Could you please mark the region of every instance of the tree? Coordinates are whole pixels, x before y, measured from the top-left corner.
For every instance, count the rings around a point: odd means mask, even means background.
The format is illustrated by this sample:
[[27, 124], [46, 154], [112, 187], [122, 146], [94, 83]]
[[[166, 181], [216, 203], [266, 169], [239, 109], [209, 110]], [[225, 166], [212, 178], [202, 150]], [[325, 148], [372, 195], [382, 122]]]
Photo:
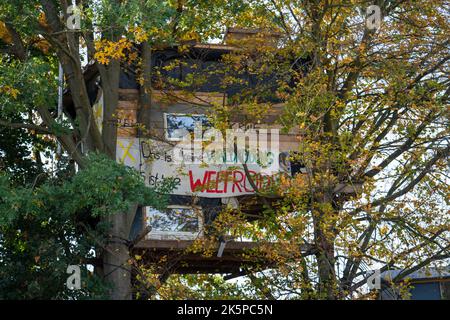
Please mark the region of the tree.
[[4, 299], [58, 299], [107, 298], [110, 285], [98, 274], [84, 268], [81, 276], [82, 286], [80, 291], [72, 291], [66, 287], [67, 269], [68, 265], [90, 265], [94, 268], [102, 264], [96, 252], [103, 247], [108, 238], [107, 234], [109, 226], [100, 220], [104, 217], [111, 216], [128, 208], [133, 203], [149, 203], [156, 207], [165, 205], [165, 197], [146, 187], [138, 173], [100, 155], [92, 154], [86, 161], [87, 168], [71, 178], [48, 177], [46, 182], [22, 187], [14, 186], [5, 174], [0, 175], [0, 209], [2, 213], [0, 220], [0, 273], [2, 280], [0, 284], [0, 296]]
[[[2, 125], [11, 128], [24, 128], [40, 134], [44, 133], [57, 139], [71, 159], [75, 160], [80, 168], [84, 169], [87, 165], [79, 145], [84, 143], [84, 150], [105, 153], [115, 160], [115, 134], [113, 126], [105, 127], [104, 141], [95, 123], [89, 122], [92, 117], [92, 110], [83, 78], [82, 61], [78, 43], [80, 34], [65, 29], [65, 19], [60, 19], [59, 12], [65, 13], [67, 21], [68, 4], [64, 2], [58, 4], [52, 1], [29, 1], [25, 3], [17, 1], [2, 5], [2, 36], [4, 57], [2, 88], [5, 100], [2, 106]], [[56, 118], [56, 82], [55, 72], [58, 62], [63, 66], [69, 89], [74, 97], [78, 117], [73, 123]], [[106, 115], [110, 121], [116, 105], [118, 80], [119, 62], [115, 61], [109, 68], [103, 69], [105, 97], [111, 109]], [[119, 272], [116, 266], [126, 263], [125, 259], [109, 257], [111, 251], [106, 251], [105, 258], [109, 263], [105, 263], [105, 272], [112, 278]], [[120, 23], [119, 15], [128, 10], [120, 11], [120, 7], [106, 5], [104, 21], [113, 21]], [[111, 26], [110, 33], [104, 37], [113, 40], [123, 26]], [[124, 219], [123, 215], [104, 215], [102, 219], [110, 222], [117, 228], [114, 219]], [[48, 46], [39, 56], [35, 54], [36, 44], [45, 41]], [[27, 121], [17, 123], [13, 121], [20, 117]], [[89, 45], [93, 46], [93, 38], [89, 38]], [[87, 34], [92, 35], [92, 27]], [[24, 119], [24, 113], [30, 115]], [[18, 224], [25, 223], [19, 219]], [[129, 238], [122, 235], [123, 240]], [[123, 243], [121, 249], [127, 246]], [[38, 126], [33, 122], [38, 121]], [[93, 14], [92, 8], [89, 13]]]
[[[1, 5], [0, 28], [2, 66], [8, 76], [3, 77], [1, 89], [5, 99], [2, 108], [1, 126], [12, 128], [22, 128], [54, 137], [66, 153], [81, 169], [85, 169], [87, 165], [84, 155], [90, 152], [102, 153], [115, 161], [116, 154], [116, 112], [118, 100], [119, 76], [121, 64], [136, 61], [133, 45], [143, 42], [146, 53], [151, 44], [170, 43], [177, 39], [212, 35], [207, 21], [219, 16], [220, 11], [200, 1], [194, 1], [184, 8], [182, 1], [77, 1], [78, 9], [71, 10], [69, 1], [25, 1], [11, 1]], [[111, 226], [107, 247], [103, 252], [103, 273], [114, 286], [110, 296], [114, 299], [131, 298], [129, 254], [128, 244], [123, 239], [128, 239], [137, 203], [121, 213], [102, 217]], [[94, 58], [98, 61], [95, 65], [100, 75], [105, 107], [102, 130], [95, 123], [91, 100], [84, 79], [83, 66]], [[59, 63], [62, 67], [66, 85], [72, 99], [76, 116], [65, 121], [57, 116], [55, 93], [55, 71]], [[197, 3], [213, 14], [204, 15], [195, 8]], [[70, 22], [76, 21], [79, 17], [81, 22], [81, 29], [70, 27]], [[34, 56], [35, 50], [40, 51], [40, 60]], [[28, 112], [32, 117], [24, 119], [23, 112]], [[143, 92], [143, 98], [149, 93]], [[223, 1], [216, 2], [225, 5]]]
[[[216, 221], [217, 229], [226, 227], [262, 243], [261, 250], [255, 254], [273, 259], [278, 267], [266, 271], [248, 270], [251, 287], [265, 297], [349, 298], [365, 284], [364, 267], [402, 268], [398, 280], [420, 267], [448, 260], [448, 157], [449, 153], [448, 80], [448, 5], [443, 1], [377, 1], [383, 18], [380, 28], [369, 28], [364, 16], [369, 1], [299, 1], [283, 0], [231, 2], [227, 1], [79, 1], [83, 18], [81, 30], [67, 30], [65, 23], [69, 17], [67, 1], [41, 0], [2, 4], [2, 50], [7, 68], [23, 67], [30, 64], [30, 50], [44, 39], [49, 46], [47, 55], [55, 59], [43, 65], [55, 69], [57, 62], [61, 63], [76, 111], [76, 120], [66, 124], [56, 119], [54, 99], [48, 104], [48, 96], [38, 92], [33, 97], [11, 85], [11, 78], [2, 79], [2, 91], [8, 99], [2, 107], [1, 125], [49, 132], [54, 135], [67, 153], [82, 169], [87, 167], [81, 150], [102, 153], [115, 160], [116, 137], [115, 112], [117, 105], [120, 66], [136, 57], [131, 42], [142, 43], [141, 57], [143, 66], [140, 107], [144, 109], [149, 106], [151, 70], [145, 69], [153, 47], [194, 38], [200, 40], [216, 36], [230, 20], [237, 26], [274, 30], [283, 35], [277, 53], [267, 46], [253, 46], [231, 54], [227, 60], [231, 76], [245, 69], [259, 75], [274, 67], [287, 77], [278, 79], [276, 93], [286, 104], [279, 122], [286, 131], [293, 130], [299, 135], [298, 160], [306, 165], [307, 174], [281, 180], [278, 191], [273, 195], [261, 194], [267, 205], [258, 222], [248, 223], [240, 215], [231, 217], [225, 213]], [[123, 240], [128, 238], [134, 209], [132, 204], [130, 210], [104, 218], [111, 224], [110, 241], [104, 254], [104, 273], [114, 285], [111, 298], [130, 298], [129, 248]], [[102, 132], [96, 125], [87, 89], [84, 81], [80, 45], [90, 58], [96, 58], [106, 105]], [[230, 111], [261, 108], [258, 97], [273, 94], [268, 87], [261, 87], [234, 102], [216, 108], [221, 120], [229, 119]], [[31, 123], [14, 117], [2, 117], [5, 110], [17, 99], [30, 99], [29, 106], [39, 120]], [[352, 194], [341, 192], [349, 185], [356, 192]], [[46, 73], [37, 73], [42, 84]], [[310, 61], [302, 66], [298, 61]]]
[[[443, 1], [418, 2], [414, 1], [376, 1], [382, 17], [380, 28], [372, 28], [365, 13], [370, 1], [295, 1], [274, 0], [265, 2], [249, 2], [250, 9], [244, 11], [236, 21], [237, 26], [258, 28], [282, 34], [278, 50], [267, 46], [267, 38], [252, 39], [246, 44], [241, 41], [233, 45], [240, 48], [225, 59], [228, 63], [222, 78], [226, 81], [240, 80], [239, 73], [252, 73], [261, 78], [274, 73], [280, 74], [275, 94], [284, 100], [284, 110], [278, 123], [287, 131], [295, 132], [301, 145], [291, 160], [305, 164], [307, 173], [281, 179], [278, 190], [272, 194], [260, 193], [266, 205], [257, 223], [248, 223], [244, 218], [224, 214], [216, 223], [216, 229], [252, 239], [263, 244], [254, 257], [268, 257], [277, 266], [263, 272], [259, 268], [247, 270], [248, 279], [253, 279], [251, 288], [258, 290], [262, 296], [271, 298], [336, 299], [361, 297], [371, 269], [401, 269], [400, 273], [392, 282], [397, 283], [416, 270], [430, 266], [445, 266], [449, 260], [448, 169], [449, 145], [449, 97], [448, 4]], [[244, 93], [237, 100], [215, 108], [222, 123], [238, 113], [253, 111], [250, 123], [269, 106], [263, 102], [268, 90], [263, 84]]]
[[[263, 7], [256, 4], [252, 13], [263, 19], [259, 27], [271, 27], [284, 33], [281, 53], [290, 62], [307, 56], [311, 61], [306, 70], [292, 71], [293, 64], [288, 66], [296, 79], [294, 87], [287, 82], [281, 83], [277, 93], [287, 101], [280, 123], [287, 129], [296, 129], [300, 139], [299, 160], [306, 165], [308, 173], [281, 182], [279, 193], [284, 198], [271, 209], [275, 213], [262, 226], [269, 230], [265, 238], [275, 237], [281, 245], [274, 252], [281, 268], [274, 272], [284, 278], [281, 285], [278, 277], [262, 276], [261, 280], [279, 293], [284, 291], [294, 296], [332, 299], [350, 297], [366, 283], [365, 267], [370, 266], [385, 270], [399, 267], [402, 271], [395, 281], [433, 262], [445, 263], [449, 257], [448, 173], [449, 141], [449, 93], [448, 6], [444, 1], [430, 1], [425, 4], [412, 1], [377, 1], [383, 19], [379, 29], [368, 29], [363, 13], [370, 2], [362, 1], [349, 3], [338, 1], [295, 1], [273, 0]], [[271, 54], [257, 52], [258, 47], [252, 52], [263, 61], [258, 65], [254, 59], [234, 59], [236, 70], [250, 65], [256, 72], [271, 64], [283, 68]], [[360, 186], [364, 189], [349, 197], [341, 191], [344, 186]], [[312, 250], [299, 252], [299, 244], [308, 244]]]

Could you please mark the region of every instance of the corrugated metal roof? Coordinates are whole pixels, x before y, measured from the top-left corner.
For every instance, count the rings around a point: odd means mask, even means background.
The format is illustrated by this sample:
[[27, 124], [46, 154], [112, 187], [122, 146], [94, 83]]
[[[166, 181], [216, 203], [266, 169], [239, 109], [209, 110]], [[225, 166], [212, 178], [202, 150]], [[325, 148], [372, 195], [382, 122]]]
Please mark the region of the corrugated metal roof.
[[[431, 279], [450, 278], [450, 266], [442, 268], [424, 268], [414, 272], [404, 277], [406, 279], [411, 279], [415, 280], [424, 279]], [[388, 270], [381, 274], [382, 279], [389, 281], [393, 280], [397, 276], [405, 270]]]

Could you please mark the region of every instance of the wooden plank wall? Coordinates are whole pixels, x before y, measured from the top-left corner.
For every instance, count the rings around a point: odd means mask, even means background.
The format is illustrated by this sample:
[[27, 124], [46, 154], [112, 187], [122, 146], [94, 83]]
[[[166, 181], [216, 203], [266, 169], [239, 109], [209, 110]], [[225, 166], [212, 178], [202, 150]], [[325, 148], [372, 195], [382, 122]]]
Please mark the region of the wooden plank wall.
[[[214, 111], [213, 105], [222, 105], [225, 100], [224, 95], [219, 93], [205, 93], [201, 92], [194, 95], [189, 95], [178, 92], [164, 92], [153, 90], [151, 97], [152, 102], [147, 119], [151, 119], [149, 123], [144, 124], [148, 131], [148, 136], [158, 139], [165, 140], [164, 113], [199, 114], [204, 114], [208, 115]], [[136, 126], [138, 122], [138, 109], [139, 91], [135, 89], [119, 89], [119, 104], [117, 114], [119, 123], [118, 136], [123, 137], [137, 137], [137, 132]], [[267, 129], [274, 128], [282, 129], [276, 122], [283, 109], [283, 105], [279, 104], [274, 106], [260, 122], [253, 127], [256, 128], [265, 128]], [[298, 150], [299, 140], [298, 135], [294, 130], [286, 134], [280, 134], [279, 138], [280, 144], [280, 151], [291, 151]], [[232, 121], [240, 124], [244, 130], [243, 121], [245, 115], [239, 114], [234, 114]]]

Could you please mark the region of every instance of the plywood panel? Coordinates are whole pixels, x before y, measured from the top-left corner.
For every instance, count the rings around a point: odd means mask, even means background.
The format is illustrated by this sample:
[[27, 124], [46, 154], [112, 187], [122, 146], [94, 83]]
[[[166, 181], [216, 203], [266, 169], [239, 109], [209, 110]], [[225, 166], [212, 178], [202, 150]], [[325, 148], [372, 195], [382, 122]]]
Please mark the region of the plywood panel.
[[139, 90], [135, 89], [120, 89], [118, 90], [119, 94], [119, 100], [122, 101], [130, 101], [135, 100], [133, 101], [138, 101], [139, 95]]
[[135, 109], [118, 109], [117, 111], [118, 127], [117, 135], [120, 137], [136, 137], [137, 133], [137, 110]]

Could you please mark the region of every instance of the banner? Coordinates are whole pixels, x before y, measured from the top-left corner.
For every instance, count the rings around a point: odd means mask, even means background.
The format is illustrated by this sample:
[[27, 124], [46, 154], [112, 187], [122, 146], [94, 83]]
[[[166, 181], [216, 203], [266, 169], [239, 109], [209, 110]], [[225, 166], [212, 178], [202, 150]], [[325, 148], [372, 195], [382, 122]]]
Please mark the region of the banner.
[[117, 147], [117, 161], [138, 170], [143, 175], [148, 186], [155, 186], [166, 178], [173, 178], [177, 185], [171, 194], [214, 198], [231, 197], [255, 193], [250, 178], [258, 190], [264, 190], [268, 188], [274, 183], [275, 175], [279, 172], [278, 155], [274, 155], [273, 162], [270, 166], [263, 167], [255, 163], [247, 163], [247, 172], [239, 162], [218, 164], [192, 163], [180, 163], [175, 160], [174, 154], [175, 146], [168, 143], [147, 139], [143, 140], [136, 138], [118, 138]]

